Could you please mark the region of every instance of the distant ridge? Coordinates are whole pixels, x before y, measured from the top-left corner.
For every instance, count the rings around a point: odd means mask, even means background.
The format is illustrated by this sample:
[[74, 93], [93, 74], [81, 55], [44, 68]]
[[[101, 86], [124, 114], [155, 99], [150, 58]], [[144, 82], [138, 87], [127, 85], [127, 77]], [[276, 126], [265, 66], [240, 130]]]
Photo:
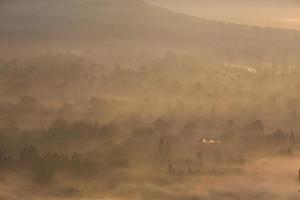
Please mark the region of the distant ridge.
[[298, 59], [298, 52], [300, 52], [300, 35], [298, 31], [291, 30], [268, 28], [261, 28], [250, 26], [224, 23], [205, 20], [174, 12], [137, 0], [93, 0], [81, 1], [77, 0], [47, 1], [26, 0], [28, 1], [13, 0], [4, 2], [0, 9], [0, 41], [5, 42], [27, 43], [34, 42], [38, 43], [43, 42], [53, 42], [59, 44], [66, 42], [78, 44], [89, 44], [98, 45], [111, 42], [118, 44], [126, 43], [129, 44], [139, 44], [148, 45], [152, 47], [161, 46], [188, 49], [196, 51], [218, 52], [218, 55], [225, 56], [264, 57], [286, 57], [294, 59]]

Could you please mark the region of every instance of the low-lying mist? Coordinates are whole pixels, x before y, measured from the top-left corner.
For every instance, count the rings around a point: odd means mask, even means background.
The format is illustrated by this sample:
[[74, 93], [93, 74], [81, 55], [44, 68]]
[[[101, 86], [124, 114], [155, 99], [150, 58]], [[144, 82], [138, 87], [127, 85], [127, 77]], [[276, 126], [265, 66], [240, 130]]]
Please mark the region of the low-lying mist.
[[[255, 199], [288, 200], [299, 200], [300, 137], [299, 132], [300, 80], [300, 31], [244, 25], [198, 18], [165, 9], [140, 0], [62, 0], [58, 1], [18, 0], [0, 0], [0, 200], [36, 199], [55, 200], [81, 200], [96, 199], [119, 200], [251, 200]], [[201, 1], [204, 6], [251, 6], [254, 11], [259, 4], [273, 13], [284, 12], [297, 2], [263, 1], [240, 2], [229, 0], [221, 2]], [[222, 16], [218, 7], [211, 15], [218, 17]], [[251, 15], [262, 16], [257, 12], [251, 11]], [[266, 17], [271, 20], [279, 14]]]
[[[297, 94], [299, 70], [294, 66], [288, 67], [282, 63], [248, 65], [230, 60], [219, 60], [210, 56], [188, 56], [170, 52], [154, 56], [143, 51], [146, 59], [135, 62], [115, 59], [115, 64], [72, 52], [60, 52], [13, 59], [11, 57], [2, 61], [0, 69], [1, 100], [0, 105], [0, 127], [1, 149], [0, 153], [1, 185], [0, 197], [4, 199], [20, 199], [24, 195], [34, 199], [218, 199], [297, 199], [298, 195], [299, 137], [299, 127], [297, 122], [299, 98]], [[122, 67], [121, 62], [128, 63]]]

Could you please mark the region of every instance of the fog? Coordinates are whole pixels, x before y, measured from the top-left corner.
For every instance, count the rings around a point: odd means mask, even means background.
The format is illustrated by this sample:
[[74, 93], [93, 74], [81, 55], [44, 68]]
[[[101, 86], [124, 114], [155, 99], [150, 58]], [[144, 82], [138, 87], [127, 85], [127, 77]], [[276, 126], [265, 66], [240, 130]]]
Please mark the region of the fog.
[[252, 1], [242, 0], [244, 1], [228, 0], [219, 1], [213, 0], [209, 1], [203, 0], [189, 0], [185, 1], [175, 0], [149, 0], [150, 3], [168, 8], [173, 10], [177, 12], [182, 12], [191, 15], [203, 18], [220, 21], [224, 21], [243, 24], [248, 24], [261, 26], [274, 27], [286, 28], [295, 29], [300, 29], [299, 1], [295, 0], [289, 0], [285, 1], [281, 0], [274, 0]]
[[212, 200], [223, 199], [250, 200], [259, 199], [290, 200], [299, 199], [300, 137], [299, 133], [300, 77], [300, 31], [271, 24], [266, 25], [245, 22], [242, 16], [235, 16], [239, 21], [228, 20], [213, 12], [208, 15], [187, 15], [186, 11], [172, 8], [182, 6], [200, 5], [203, 10], [207, 6], [234, 7], [252, 20], [243, 10], [243, 6], [264, 7], [275, 13], [279, 7], [287, 8], [298, 2], [280, 1], [249, 2], [227, 1], [218, 2], [208, 1], [181, 2], [177, 1], [161, 1], [164, 5], [138, 0], [64, 0], [60, 1], [14, 0], [1, 0], [0, 5], [0, 199], [10, 200], [27, 199], [71, 200], [96, 199], [119, 200], [172, 200], [176, 199], [199, 200]]

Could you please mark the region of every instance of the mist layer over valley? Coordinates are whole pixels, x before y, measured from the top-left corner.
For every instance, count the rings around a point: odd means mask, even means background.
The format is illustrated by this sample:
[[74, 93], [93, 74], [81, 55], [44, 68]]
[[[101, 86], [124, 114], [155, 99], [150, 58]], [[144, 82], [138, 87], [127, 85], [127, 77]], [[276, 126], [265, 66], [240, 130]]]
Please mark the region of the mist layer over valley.
[[299, 200], [299, 187], [298, 172], [300, 165], [300, 134], [299, 118], [300, 32], [294, 30], [260, 27], [212, 21], [175, 12], [144, 1], [134, 0], [98, 0], [74, 1], [1, 0], [0, 8], [0, 199], [10, 200], [29, 199], [69, 200], [73, 199], [146, 200], [172, 200], [176, 199], [199, 200], [233, 199], [242, 200], [264, 199], [281, 200]]

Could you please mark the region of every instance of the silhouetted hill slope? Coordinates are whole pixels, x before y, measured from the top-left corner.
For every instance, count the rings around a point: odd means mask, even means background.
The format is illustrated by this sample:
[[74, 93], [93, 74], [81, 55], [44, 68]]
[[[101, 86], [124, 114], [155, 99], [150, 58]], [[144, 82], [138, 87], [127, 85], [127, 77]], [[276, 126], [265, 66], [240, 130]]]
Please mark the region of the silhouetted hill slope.
[[203, 51], [210, 53], [215, 52], [222, 56], [240, 56], [249, 58], [270, 57], [278, 59], [297, 59], [300, 48], [300, 33], [292, 30], [264, 28], [223, 23], [200, 19], [186, 15], [177, 13], [142, 2], [138, 0], [96, 0], [78, 1], [64, 0], [60, 1], [14, 0], [11, 1], [3, 0], [0, 3], [0, 37], [3, 42], [28, 43], [56, 43], [62, 45], [67, 42], [75, 44], [96, 45], [103, 45], [105, 42], [119, 44], [141, 44], [153, 47], [157, 46], [161, 46]]

